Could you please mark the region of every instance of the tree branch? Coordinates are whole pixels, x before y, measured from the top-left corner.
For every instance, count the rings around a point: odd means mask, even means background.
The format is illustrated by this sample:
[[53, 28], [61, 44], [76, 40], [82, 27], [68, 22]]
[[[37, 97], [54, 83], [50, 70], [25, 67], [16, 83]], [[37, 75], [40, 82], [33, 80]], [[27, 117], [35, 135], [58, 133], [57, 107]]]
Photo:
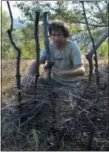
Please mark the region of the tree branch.
[[34, 30], [35, 34], [34, 38], [35, 36], [36, 48], [36, 75], [35, 79], [36, 91], [37, 89], [37, 82], [39, 75], [39, 57], [40, 53], [39, 55], [40, 51], [39, 40], [39, 36], [38, 35], [39, 31], [38, 27], [39, 21], [40, 13], [36, 11], [35, 22], [35, 26], [34, 24], [35, 32]]
[[11, 20], [10, 30], [9, 28], [7, 32], [9, 37], [9, 38], [12, 45], [15, 49], [17, 52], [17, 60], [16, 75], [17, 86], [18, 92], [18, 100], [20, 104], [19, 108], [20, 106], [20, 111], [21, 109], [21, 84], [20, 77], [21, 79], [20, 72], [20, 64], [21, 50], [18, 48], [13, 40], [12, 34], [13, 28], [13, 18], [10, 6], [9, 1], [7, 1], [7, 3], [8, 7]]
[[96, 21], [97, 20], [90, 18], [86, 18], [92, 22], [95, 22], [97, 26], [98, 25], [103, 23], [102, 21], [101, 23]]
[[[89, 65], [89, 80], [86, 88], [85, 91], [87, 90], [91, 82], [93, 71], [92, 57], [92, 56], [88, 59]], [[83, 13], [87, 27], [90, 37], [92, 41], [93, 44], [94, 41], [92, 37], [88, 23], [85, 10], [84, 3], [82, 0], [81, 4], [82, 2], [83, 12]]]
[[[109, 35], [108, 36], [109, 29], [105, 30], [103, 34], [101, 36], [98, 41], [95, 42], [95, 45], [96, 51], [100, 45], [107, 39]], [[92, 46], [89, 51], [88, 53], [87, 51], [86, 57], [89, 58], [91, 57], [89, 56], [92, 56], [95, 52], [95, 51]]]
[[[89, 23], [90, 26], [99, 27], [108, 27], [104, 24], [105, 25], [94, 24]], [[85, 22], [81, 21], [72, 20], [72, 24], [73, 23], [86, 24]]]
[[97, 2], [96, 1], [96, 5], [100, 13], [102, 21], [103, 22], [105, 23], [105, 21], [103, 17], [102, 11]]
[[[96, 78], [98, 89], [98, 95], [97, 102], [99, 99], [99, 81], [98, 68], [98, 64], [96, 50], [95, 43], [90, 30], [87, 19], [84, 5], [84, 3], [82, 0], [81, 4], [82, 2], [83, 12], [85, 19], [88, 31], [92, 42], [93, 49], [95, 53], [95, 64], [96, 70], [95, 68], [96, 72]], [[87, 86], [85, 90], [85, 94], [86, 92], [86, 91], [88, 88], [90, 84], [92, 78], [93, 68], [92, 60], [92, 56], [89, 57], [91, 58], [87, 58], [89, 63], [90, 68], [89, 75], [89, 80]]]

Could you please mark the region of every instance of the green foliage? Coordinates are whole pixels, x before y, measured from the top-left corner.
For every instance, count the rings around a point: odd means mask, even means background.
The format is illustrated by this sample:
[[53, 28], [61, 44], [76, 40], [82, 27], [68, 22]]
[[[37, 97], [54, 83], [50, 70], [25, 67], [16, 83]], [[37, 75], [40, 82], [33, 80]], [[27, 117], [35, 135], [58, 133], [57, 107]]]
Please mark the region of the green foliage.
[[[41, 14], [40, 21], [42, 21], [42, 12], [46, 10], [47, 11], [48, 9], [49, 13], [49, 19], [59, 19], [64, 20], [68, 24], [71, 36], [73, 34], [79, 33], [83, 30], [82, 34], [87, 35], [87, 34], [86, 30], [84, 33], [85, 27], [84, 25], [82, 28], [81, 23], [85, 23], [84, 17], [82, 13], [83, 11], [80, 6], [82, 5], [80, 3], [63, 1], [61, 2], [55, 1], [54, 4], [47, 2], [31, 2], [27, 1], [29, 2], [19, 2], [18, 1], [17, 6], [22, 12], [25, 17], [31, 21], [31, 22], [24, 26], [22, 26], [18, 28], [13, 31], [13, 37], [18, 47], [21, 48], [22, 54], [22, 58], [29, 59], [35, 58], [36, 54], [35, 50], [36, 46], [34, 36], [34, 26], [33, 22], [35, 17], [35, 14], [36, 10], [40, 10]], [[7, 32], [6, 32], [10, 25], [10, 19], [7, 14], [6, 12], [2, 11], [2, 58], [15, 58], [16, 56], [16, 50], [14, 50], [12, 45], [11, 45], [8, 37]], [[90, 2], [91, 5], [87, 4], [86, 10], [88, 18], [89, 23], [98, 25], [99, 27], [98, 23], [102, 23], [100, 25], [107, 26], [107, 20], [106, 15], [105, 2], [104, 2], [104, 6], [102, 10], [101, 3], [96, 4], [98, 3], [93, 2], [93, 3]], [[43, 28], [41, 24], [39, 26], [39, 34], [40, 50], [44, 47], [44, 43]], [[107, 42], [105, 42], [99, 47], [98, 51], [101, 56], [106, 56], [107, 54]], [[100, 32], [100, 28], [96, 28], [96, 30], [94, 26], [91, 26], [92, 33], [94, 40], [98, 40], [98, 37], [103, 34]], [[83, 54], [87, 48], [85, 46], [82, 50]], [[82, 45], [83, 39], [81, 39], [81, 42], [80, 47], [84, 47]], [[94, 14], [94, 18], [93, 15], [93, 11], [95, 11]], [[99, 6], [100, 8], [101, 11], [99, 11]], [[96, 20], [97, 22], [94, 21]]]
[[24, 27], [23, 26], [20, 30], [20, 33], [22, 33], [24, 42], [26, 40], [32, 39], [34, 36], [34, 29], [33, 24], [30, 23], [28, 24]]
[[106, 41], [101, 44], [101, 45], [98, 49], [98, 54], [103, 57], [107, 57], [108, 55], [108, 41]]
[[[19, 38], [23, 41], [20, 43], [20, 45], [22, 52], [22, 58], [28, 59], [32, 59], [36, 57], [36, 46], [35, 42], [36, 44], [34, 37], [34, 28], [32, 24], [28, 24], [28, 25], [22, 28], [21, 29], [19, 32], [21, 36], [22, 33], [22, 37]], [[40, 51], [44, 46], [43, 33], [42, 26], [39, 26], [39, 39]]]
[[69, 23], [68, 24], [69, 30], [71, 34], [73, 34], [79, 31], [80, 29], [81, 31], [81, 27], [78, 25], [73, 24]]
[[10, 20], [7, 14], [7, 11], [6, 13], [3, 9], [2, 12], [2, 17], [1, 19], [2, 23], [1, 21], [2, 25], [2, 34], [5, 34], [3, 33], [7, 31], [7, 30], [10, 26]]
[[2, 57], [3, 59], [6, 58], [4, 59], [9, 58], [15, 56], [14, 52], [13, 54], [13, 49], [10, 43], [10, 41], [8, 37], [7, 30], [9, 29], [10, 25], [10, 20], [6, 12], [4, 11], [0, 12], [2, 13], [2, 23], [1, 21], [2, 26], [1, 31], [2, 29], [1, 33], [2, 31]]
[[2, 54], [1, 52], [2, 56], [2, 59], [10, 59], [11, 57], [11, 59], [15, 58], [16, 54], [16, 52], [13, 48], [13, 46], [12, 48], [10, 42], [8, 42], [8, 40], [4, 42], [2, 40]]
[[[25, 26], [23, 26], [17, 29], [14, 29], [12, 33], [13, 37], [13, 39], [18, 47], [20, 48], [22, 52], [21, 57], [27, 59], [31, 59], [35, 58], [36, 54], [35, 50], [36, 48], [36, 46], [34, 36], [34, 25], [31, 23], [30, 23]], [[3, 11], [2, 14], [2, 59], [11, 59], [16, 58], [17, 53], [16, 50], [15, 50], [10, 42], [7, 32], [7, 31], [10, 27], [10, 19], [7, 14], [7, 13]], [[39, 34], [40, 48], [42, 49], [44, 46], [43, 33], [43, 29], [41, 25], [39, 28]]]
[[22, 43], [21, 47], [22, 53], [22, 58], [29, 59], [31, 59], [35, 57], [35, 45], [33, 40], [29, 41], [25, 41], [25, 43]]

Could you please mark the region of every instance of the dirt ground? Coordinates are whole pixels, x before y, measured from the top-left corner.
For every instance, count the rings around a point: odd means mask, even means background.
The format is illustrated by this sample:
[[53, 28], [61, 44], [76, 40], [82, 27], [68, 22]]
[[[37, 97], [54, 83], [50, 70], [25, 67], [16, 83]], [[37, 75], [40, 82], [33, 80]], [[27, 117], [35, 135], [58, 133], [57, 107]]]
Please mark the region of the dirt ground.
[[[107, 66], [105, 66], [104, 62], [100, 60], [99, 63], [100, 87], [98, 88], [96, 84], [96, 74], [93, 74], [92, 82], [83, 97], [84, 90], [88, 81], [88, 65], [85, 61], [86, 72], [85, 76], [79, 83], [75, 84], [75, 87], [57, 86], [57, 84], [50, 85], [42, 84], [38, 81], [37, 92], [34, 86], [29, 89], [22, 89], [22, 100], [20, 106], [17, 99], [17, 91], [15, 83], [15, 61], [2, 61], [2, 70], [3, 68], [2, 77], [2, 126], [2, 141], [1, 143], [3, 151], [57, 151], [86, 151], [90, 150], [97, 151], [109, 151], [109, 143], [108, 134], [109, 134], [108, 117], [108, 70]], [[25, 75], [27, 71], [28, 66], [33, 61], [21, 61], [21, 75]], [[40, 68], [41, 73], [44, 74], [41, 66]]]

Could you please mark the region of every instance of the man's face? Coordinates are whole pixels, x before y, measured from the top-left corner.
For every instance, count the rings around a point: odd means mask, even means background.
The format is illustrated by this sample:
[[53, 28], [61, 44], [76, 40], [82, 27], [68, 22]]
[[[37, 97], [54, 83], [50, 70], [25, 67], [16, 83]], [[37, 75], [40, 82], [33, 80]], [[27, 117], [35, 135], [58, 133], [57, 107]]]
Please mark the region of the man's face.
[[50, 36], [50, 37], [54, 44], [58, 47], [62, 47], [64, 44], [66, 40], [66, 37], [65, 39], [64, 35], [62, 31], [52, 31], [51, 35]]

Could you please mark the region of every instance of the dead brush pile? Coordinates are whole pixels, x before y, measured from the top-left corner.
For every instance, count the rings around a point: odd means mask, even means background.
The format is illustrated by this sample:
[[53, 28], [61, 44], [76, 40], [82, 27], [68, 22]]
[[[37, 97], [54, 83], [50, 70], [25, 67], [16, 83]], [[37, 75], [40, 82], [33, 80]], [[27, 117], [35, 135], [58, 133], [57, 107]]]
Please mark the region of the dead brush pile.
[[82, 97], [82, 94], [87, 82], [87, 78], [82, 80], [74, 87], [57, 86], [55, 85], [52, 86], [48, 85], [44, 85], [38, 84], [37, 94], [35, 97], [35, 87], [32, 87], [28, 90], [22, 92], [23, 97], [21, 107], [19, 112], [19, 104], [17, 104], [17, 100], [9, 104], [2, 108], [2, 150], [5, 151], [9, 150], [10, 151], [63, 151], [78, 151], [76, 150], [82, 151], [86, 150], [100, 151], [104, 151], [109, 150], [109, 141], [108, 137], [109, 133], [108, 120], [108, 85], [107, 80], [104, 86], [101, 86], [100, 91], [99, 101], [97, 101], [97, 88], [95, 80], [95, 76], [93, 76], [92, 82], [84, 97]]

